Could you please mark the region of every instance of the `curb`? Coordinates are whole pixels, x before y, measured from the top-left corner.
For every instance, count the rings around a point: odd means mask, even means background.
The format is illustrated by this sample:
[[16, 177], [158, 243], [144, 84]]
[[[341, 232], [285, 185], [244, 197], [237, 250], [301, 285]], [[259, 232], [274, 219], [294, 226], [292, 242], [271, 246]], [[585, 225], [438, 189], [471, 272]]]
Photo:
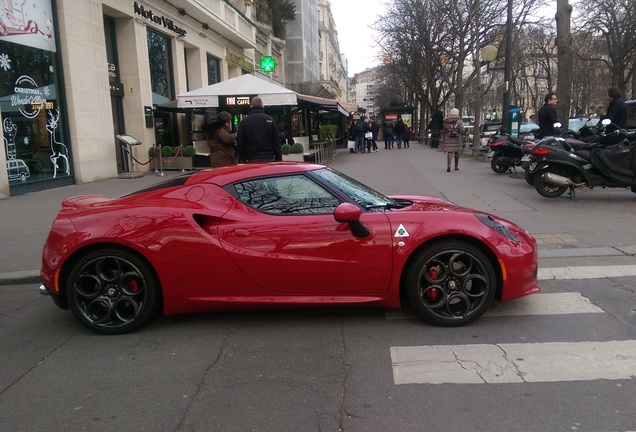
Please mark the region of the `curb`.
[[27, 270], [25, 271], [10, 272], [4, 273], [0, 273], [0, 286], [5, 285], [34, 284], [41, 284], [40, 271], [38, 270]]

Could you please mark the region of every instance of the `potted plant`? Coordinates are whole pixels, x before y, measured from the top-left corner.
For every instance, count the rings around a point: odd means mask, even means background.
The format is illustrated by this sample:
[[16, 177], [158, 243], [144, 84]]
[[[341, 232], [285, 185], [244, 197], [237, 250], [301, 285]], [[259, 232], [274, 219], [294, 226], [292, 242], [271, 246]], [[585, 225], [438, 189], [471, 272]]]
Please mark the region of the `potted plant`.
[[[283, 161], [287, 161], [304, 162], [304, 146], [300, 143], [294, 143], [291, 145], [287, 143], [281, 146], [281, 151], [283, 151], [283, 157]], [[285, 151], [282, 150], [285, 146]]]

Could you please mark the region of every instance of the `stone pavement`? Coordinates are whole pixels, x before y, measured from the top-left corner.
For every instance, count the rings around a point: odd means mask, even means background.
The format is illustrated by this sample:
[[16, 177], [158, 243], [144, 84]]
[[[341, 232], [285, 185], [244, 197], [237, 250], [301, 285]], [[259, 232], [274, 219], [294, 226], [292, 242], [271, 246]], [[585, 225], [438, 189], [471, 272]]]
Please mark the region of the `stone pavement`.
[[[536, 236], [540, 249], [540, 257], [566, 258], [587, 257], [633, 258], [636, 253], [636, 226], [633, 222], [634, 193], [622, 190], [580, 191], [577, 201], [561, 198], [551, 200], [542, 197], [518, 175], [497, 175], [491, 171], [489, 160], [463, 157], [460, 162], [460, 171], [446, 173], [445, 154], [418, 143], [412, 143], [409, 149], [384, 150], [381, 142], [377, 153], [352, 154], [346, 149], [339, 149], [335, 158], [326, 163], [386, 194], [423, 194], [444, 197], [458, 204], [495, 214], [514, 221]], [[20, 283], [38, 283], [42, 246], [63, 199], [74, 195], [95, 194], [116, 197], [178, 175], [179, 171], [165, 171], [166, 176], [157, 176], [153, 171], [140, 178], [114, 178], [86, 184], [69, 186], [12, 197], [0, 201], [0, 245], [0, 285]], [[602, 226], [595, 226], [595, 221], [605, 221]]]

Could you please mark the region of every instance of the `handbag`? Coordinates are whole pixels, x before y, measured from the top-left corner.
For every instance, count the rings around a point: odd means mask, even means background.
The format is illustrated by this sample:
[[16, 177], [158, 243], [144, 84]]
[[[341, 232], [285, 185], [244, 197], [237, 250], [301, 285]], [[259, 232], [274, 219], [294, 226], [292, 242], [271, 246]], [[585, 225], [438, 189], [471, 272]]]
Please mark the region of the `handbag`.
[[356, 147], [356, 142], [353, 140], [348, 140], [347, 148], [350, 149], [355, 149]]
[[373, 136], [372, 132], [366, 132], [364, 136], [366, 140], [367, 139], [372, 139], [373, 137]]

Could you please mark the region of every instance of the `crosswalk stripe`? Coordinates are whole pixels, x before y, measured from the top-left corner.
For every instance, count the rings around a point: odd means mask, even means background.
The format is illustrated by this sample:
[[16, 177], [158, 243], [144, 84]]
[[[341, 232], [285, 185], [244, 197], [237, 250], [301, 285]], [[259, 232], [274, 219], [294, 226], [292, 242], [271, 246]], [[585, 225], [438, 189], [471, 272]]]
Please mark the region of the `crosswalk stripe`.
[[557, 279], [561, 280], [574, 279], [578, 280], [583, 279], [588, 279], [614, 277], [636, 276], [636, 265], [607, 265], [605, 266], [584, 266], [568, 267], [546, 268], [539, 268], [538, 275], [538, 280], [548, 280]]
[[[498, 303], [490, 310], [486, 312], [485, 316], [510, 316], [533, 315], [556, 315], [571, 314], [604, 313], [601, 308], [591, 303], [591, 301], [577, 292], [566, 292], [564, 293], [539, 293], [513, 300], [508, 302]], [[404, 319], [419, 319], [418, 315], [409, 310], [401, 309], [385, 310], [385, 318], [389, 320]]]
[[391, 347], [390, 351], [395, 384], [442, 384], [446, 383], [461, 384], [553, 382], [560, 381], [585, 381], [601, 379], [614, 380], [636, 378], [636, 340], [621, 341], [593, 342], [567, 342], [512, 344], [436, 345]]

